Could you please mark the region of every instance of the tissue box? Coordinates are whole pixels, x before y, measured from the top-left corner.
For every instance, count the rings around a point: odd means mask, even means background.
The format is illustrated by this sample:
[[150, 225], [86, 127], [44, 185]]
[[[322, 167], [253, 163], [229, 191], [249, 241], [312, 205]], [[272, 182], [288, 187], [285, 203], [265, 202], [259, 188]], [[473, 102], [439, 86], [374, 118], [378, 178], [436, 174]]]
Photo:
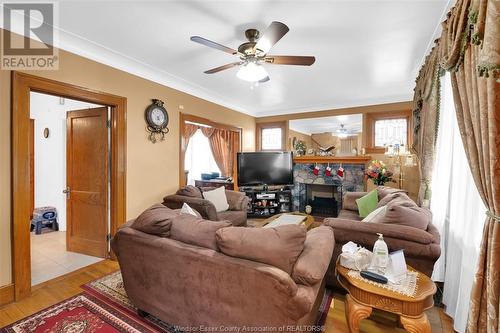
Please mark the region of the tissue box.
[[364, 248], [359, 248], [356, 252], [352, 253], [345, 252], [340, 255], [340, 264], [344, 267], [354, 270], [360, 271], [368, 268], [372, 260], [372, 256], [373, 256], [372, 252]]

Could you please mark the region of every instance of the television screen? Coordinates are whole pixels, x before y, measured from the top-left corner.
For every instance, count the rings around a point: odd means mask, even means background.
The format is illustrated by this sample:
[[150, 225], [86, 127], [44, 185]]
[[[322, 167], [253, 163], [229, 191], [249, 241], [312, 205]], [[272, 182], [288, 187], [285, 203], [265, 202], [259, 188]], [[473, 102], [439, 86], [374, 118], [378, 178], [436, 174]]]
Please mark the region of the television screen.
[[237, 161], [238, 165], [238, 185], [242, 186], [259, 185], [267, 184], [268, 185], [284, 185], [293, 184], [293, 169], [292, 152], [245, 152], [243, 153], [238, 153], [238, 157]]

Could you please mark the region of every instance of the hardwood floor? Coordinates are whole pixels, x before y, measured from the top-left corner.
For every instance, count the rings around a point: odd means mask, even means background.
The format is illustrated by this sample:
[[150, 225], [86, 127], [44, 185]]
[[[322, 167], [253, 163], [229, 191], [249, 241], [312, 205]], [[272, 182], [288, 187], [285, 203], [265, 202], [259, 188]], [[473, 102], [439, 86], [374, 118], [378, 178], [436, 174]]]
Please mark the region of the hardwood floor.
[[[58, 279], [43, 284], [35, 288], [31, 295], [19, 302], [10, 304], [0, 308], [0, 328], [13, 322], [23, 318], [72, 296], [82, 292], [81, 285], [117, 270], [119, 267], [117, 262], [109, 260], [104, 260]], [[343, 296], [335, 294], [335, 298], [326, 320], [325, 332], [332, 333], [341, 333], [348, 332], [347, 325], [345, 319]], [[452, 321], [443, 311], [443, 309], [435, 307], [426, 312], [431, 323], [433, 333], [449, 333], [454, 332], [453, 328]], [[385, 325], [369, 320], [362, 320], [360, 328], [361, 332], [378, 333], [405, 332], [403, 329], [392, 326]]]

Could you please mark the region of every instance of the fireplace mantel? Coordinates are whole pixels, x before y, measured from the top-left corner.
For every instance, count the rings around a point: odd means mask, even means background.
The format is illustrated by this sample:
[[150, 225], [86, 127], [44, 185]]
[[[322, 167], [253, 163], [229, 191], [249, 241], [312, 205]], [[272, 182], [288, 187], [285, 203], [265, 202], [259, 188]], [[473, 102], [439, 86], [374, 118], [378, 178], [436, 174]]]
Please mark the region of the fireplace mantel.
[[313, 163], [334, 163], [357, 164], [365, 164], [371, 160], [371, 156], [365, 155], [363, 156], [295, 156], [293, 159], [294, 163], [308, 164]]

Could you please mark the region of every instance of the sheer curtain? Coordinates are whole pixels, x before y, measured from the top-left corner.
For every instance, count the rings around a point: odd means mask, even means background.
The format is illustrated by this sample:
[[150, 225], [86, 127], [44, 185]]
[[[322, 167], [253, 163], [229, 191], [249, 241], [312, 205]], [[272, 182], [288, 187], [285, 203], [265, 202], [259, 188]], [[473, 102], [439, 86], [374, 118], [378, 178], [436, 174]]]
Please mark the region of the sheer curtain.
[[204, 135], [200, 129], [198, 129], [189, 141], [185, 156], [185, 170], [189, 170], [188, 177], [188, 185], [194, 185], [194, 180], [200, 180], [202, 173], [220, 172], [220, 171], [213, 157], [208, 138]]
[[456, 118], [450, 76], [448, 72], [442, 79], [441, 100], [441, 109], [439, 119], [439, 127], [436, 148], [436, 158], [433, 172], [431, 210], [433, 214], [433, 222], [440, 231], [442, 253], [440, 258], [436, 263], [433, 274], [433, 280], [444, 282], [443, 302], [446, 306], [446, 313], [454, 319], [454, 329], [459, 332], [465, 332], [469, 307], [470, 296], [478, 258], [483, 226], [470, 221], [483, 221], [486, 209], [475, 186], [465, 153]]

